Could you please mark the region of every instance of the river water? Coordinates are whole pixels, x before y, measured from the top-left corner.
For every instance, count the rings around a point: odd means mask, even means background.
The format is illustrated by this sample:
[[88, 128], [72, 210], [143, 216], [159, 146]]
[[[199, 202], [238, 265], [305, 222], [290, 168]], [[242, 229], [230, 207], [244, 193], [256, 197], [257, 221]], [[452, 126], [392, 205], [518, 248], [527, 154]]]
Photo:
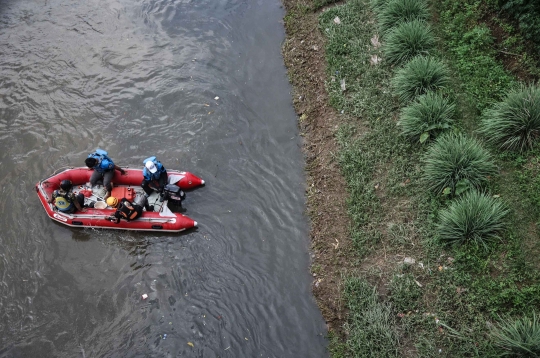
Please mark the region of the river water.
[[[301, 144], [280, 49], [284, 36], [282, 21], [284, 12], [278, 0], [107, 0], [0, 0], [0, 265], [0, 357], [326, 357], [326, 328], [310, 290], [308, 221], [304, 215], [305, 189]], [[48, 219], [33, 188], [36, 182], [63, 166], [82, 166], [86, 155], [97, 147], [106, 149], [118, 165], [141, 167], [143, 158], [156, 154], [167, 168], [191, 171], [206, 180], [206, 186], [187, 193], [185, 214], [199, 222], [199, 228], [182, 234], [148, 233], [67, 228]]]

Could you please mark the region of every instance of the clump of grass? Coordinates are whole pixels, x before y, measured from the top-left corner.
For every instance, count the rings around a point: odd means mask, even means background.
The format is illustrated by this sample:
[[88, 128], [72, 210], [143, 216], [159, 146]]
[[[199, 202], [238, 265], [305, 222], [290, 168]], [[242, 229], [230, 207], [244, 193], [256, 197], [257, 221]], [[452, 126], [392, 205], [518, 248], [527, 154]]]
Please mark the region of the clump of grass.
[[378, 16], [378, 22], [381, 32], [386, 33], [390, 30], [401, 24], [401, 23], [408, 22], [415, 20], [426, 21], [429, 17], [429, 13], [427, 5], [424, 0], [394, 0], [387, 2], [384, 7], [380, 9]]
[[481, 124], [480, 132], [485, 135], [487, 141], [504, 149], [523, 151], [530, 149], [537, 143], [540, 135], [540, 87], [533, 85], [516, 90], [512, 90], [504, 100], [498, 103], [491, 109], [486, 111]]
[[394, 275], [390, 283], [390, 292], [392, 304], [396, 311], [404, 313], [418, 309], [422, 295], [422, 291], [416, 282], [414, 276], [410, 274]]
[[431, 138], [435, 138], [443, 131], [451, 127], [453, 120], [455, 105], [438, 93], [434, 92], [430, 92], [419, 97], [417, 101], [402, 110], [398, 124], [401, 128], [403, 135], [414, 141], [418, 140], [422, 143]]
[[441, 60], [431, 57], [419, 56], [409, 61], [405, 66], [397, 71], [391, 82], [397, 96], [404, 102], [412, 101], [416, 97], [431, 91], [436, 91], [445, 88], [449, 82], [449, 71], [446, 65]]
[[335, 3], [339, 1], [340, 0], [315, 0], [313, 3], [311, 11], [316, 11], [324, 7]]
[[392, 64], [399, 64], [404, 63], [419, 55], [428, 55], [430, 51], [434, 48], [435, 40], [431, 29], [429, 25], [423, 21], [417, 20], [402, 23], [397, 26], [388, 33], [383, 48], [384, 53], [388, 62]]
[[504, 230], [505, 226], [504, 219], [508, 215], [509, 211], [501, 200], [475, 190], [470, 190], [451, 204], [448, 208], [440, 212], [439, 217], [438, 231], [441, 241], [448, 244], [458, 244], [473, 243], [488, 249], [490, 243], [501, 240], [500, 233]]
[[433, 145], [428, 150], [425, 157], [424, 179], [427, 185], [428, 189], [437, 194], [444, 194], [452, 196], [460, 194], [470, 188], [475, 188], [480, 189], [487, 181], [489, 176], [496, 173], [497, 169], [489, 152], [481, 146], [479, 142], [473, 138], [468, 137], [462, 134], [447, 134], [439, 137]]
[[349, 352], [346, 356], [365, 357], [398, 357], [398, 348], [399, 341], [396, 329], [395, 317], [389, 304], [379, 302], [375, 288], [370, 286], [365, 279], [350, 277], [345, 280], [344, 296], [349, 312], [349, 320], [345, 327], [348, 333], [346, 347]]
[[495, 328], [491, 331], [491, 336], [495, 345], [501, 347], [506, 351], [506, 355], [513, 355], [525, 357], [536, 357], [540, 356], [540, 319], [534, 312], [532, 319], [528, 317], [524, 317], [514, 320], [503, 320], [499, 327]]
[[378, 14], [382, 12], [386, 7], [389, 2], [393, 0], [370, 0], [369, 3], [370, 6], [373, 11]]

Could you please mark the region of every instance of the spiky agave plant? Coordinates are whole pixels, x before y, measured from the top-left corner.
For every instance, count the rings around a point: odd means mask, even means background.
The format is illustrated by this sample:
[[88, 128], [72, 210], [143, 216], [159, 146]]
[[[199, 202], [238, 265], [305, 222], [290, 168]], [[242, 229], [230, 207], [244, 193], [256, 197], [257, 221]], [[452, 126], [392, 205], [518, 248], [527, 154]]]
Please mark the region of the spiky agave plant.
[[387, 61], [392, 64], [402, 64], [419, 55], [428, 55], [435, 45], [435, 40], [431, 28], [426, 22], [419, 20], [412, 20], [412, 21], [401, 23], [391, 30], [386, 36], [386, 41], [384, 42], [383, 49]]
[[429, 18], [429, 11], [425, 0], [391, 0], [379, 11], [377, 16], [379, 27], [382, 33], [387, 33], [388, 31], [405, 22], [409, 22], [414, 20], [427, 21]]
[[522, 151], [532, 148], [538, 141], [540, 137], [540, 88], [536, 85], [530, 85], [516, 90], [512, 90], [504, 100], [498, 103], [491, 109], [486, 111], [481, 122], [480, 132], [486, 137], [487, 141], [503, 149]]
[[403, 135], [412, 140], [418, 140], [422, 143], [431, 138], [435, 138], [443, 131], [450, 128], [452, 124], [455, 106], [451, 101], [444, 97], [439, 93], [433, 92], [429, 92], [419, 97], [417, 101], [406, 107], [401, 111], [401, 115], [397, 125], [401, 127]]
[[440, 136], [428, 150], [424, 159], [425, 164], [424, 173], [424, 179], [427, 185], [427, 188], [437, 194], [444, 194], [452, 196], [457, 195], [471, 188], [481, 189], [487, 181], [489, 176], [497, 173], [497, 168], [494, 163], [490, 154], [476, 139], [460, 134], [449, 133]]
[[507, 355], [515, 355], [525, 357], [540, 357], [540, 320], [534, 311], [532, 318], [524, 317], [517, 319], [501, 319], [501, 322], [498, 327], [492, 329], [490, 334], [494, 344], [505, 349]]
[[505, 227], [504, 219], [508, 215], [509, 211], [501, 200], [476, 190], [471, 190], [451, 203], [449, 207], [443, 210], [439, 214], [439, 219], [438, 228], [439, 236], [442, 242], [453, 245], [458, 244], [473, 243], [488, 249], [490, 244], [501, 239], [500, 234], [504, 231]]
[[400, 99], [404, 103], [414, 100], [418, 96], [425, 94], [430, 91], [436, 91], [445, 88], [449, 82], [449, 71], [446, 65], [440, 60], [432, 57], [418, 56], [409, 61], [405, 66], [397, 71], [392, 81], [392, 85], [396, 94]]

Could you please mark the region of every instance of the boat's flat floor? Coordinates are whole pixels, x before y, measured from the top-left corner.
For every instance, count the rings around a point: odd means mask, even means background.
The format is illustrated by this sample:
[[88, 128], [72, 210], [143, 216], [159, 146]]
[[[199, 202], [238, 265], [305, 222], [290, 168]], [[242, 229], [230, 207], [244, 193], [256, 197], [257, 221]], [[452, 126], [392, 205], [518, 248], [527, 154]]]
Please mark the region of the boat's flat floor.
[[[80, 191], [91, 191], [93, 195], [89, 196], [85, 196], [85, 200], [84, 204], [90, 206], [94, 205], [98, 202], [106, 202], [104, 198], [106, 191], [103, 185], [96, 185], [92, 187], [87, 183], [83, 185], [78, 185], [73, 187], [73, 192], [76, 196]], [[160, 197], [158, 193], [154, 191], [148, 198], [149, 205], [154, 205], [154, 212], [160, 212], [162, 207], [167, 201], [160, 202]], [[139, 193], [144, 195], [144, 190], [139, 186], [115, 185], [113, 189], [113, 193], [120, 191], [116, 188], [128, 188], [135, 193]], [[118, 200], [122, 199], [123, 195], [121, 197], [117, 197]], [[106, 207], [110, 209], [114, 209], [112, 207], [108, 206]]]

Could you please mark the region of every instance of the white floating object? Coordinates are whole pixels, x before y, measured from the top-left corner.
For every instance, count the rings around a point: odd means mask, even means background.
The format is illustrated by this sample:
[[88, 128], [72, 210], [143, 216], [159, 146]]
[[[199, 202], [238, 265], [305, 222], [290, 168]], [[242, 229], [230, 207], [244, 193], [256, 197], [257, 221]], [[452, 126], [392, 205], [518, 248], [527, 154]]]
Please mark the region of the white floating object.
[[149, 297], [148, 296], [147, 294], [143, 294], [142, 297], [143, 301], [144, 300]]
[[213, 99], [215, 100], [219, 100], [219, 97], [217, 96]]

